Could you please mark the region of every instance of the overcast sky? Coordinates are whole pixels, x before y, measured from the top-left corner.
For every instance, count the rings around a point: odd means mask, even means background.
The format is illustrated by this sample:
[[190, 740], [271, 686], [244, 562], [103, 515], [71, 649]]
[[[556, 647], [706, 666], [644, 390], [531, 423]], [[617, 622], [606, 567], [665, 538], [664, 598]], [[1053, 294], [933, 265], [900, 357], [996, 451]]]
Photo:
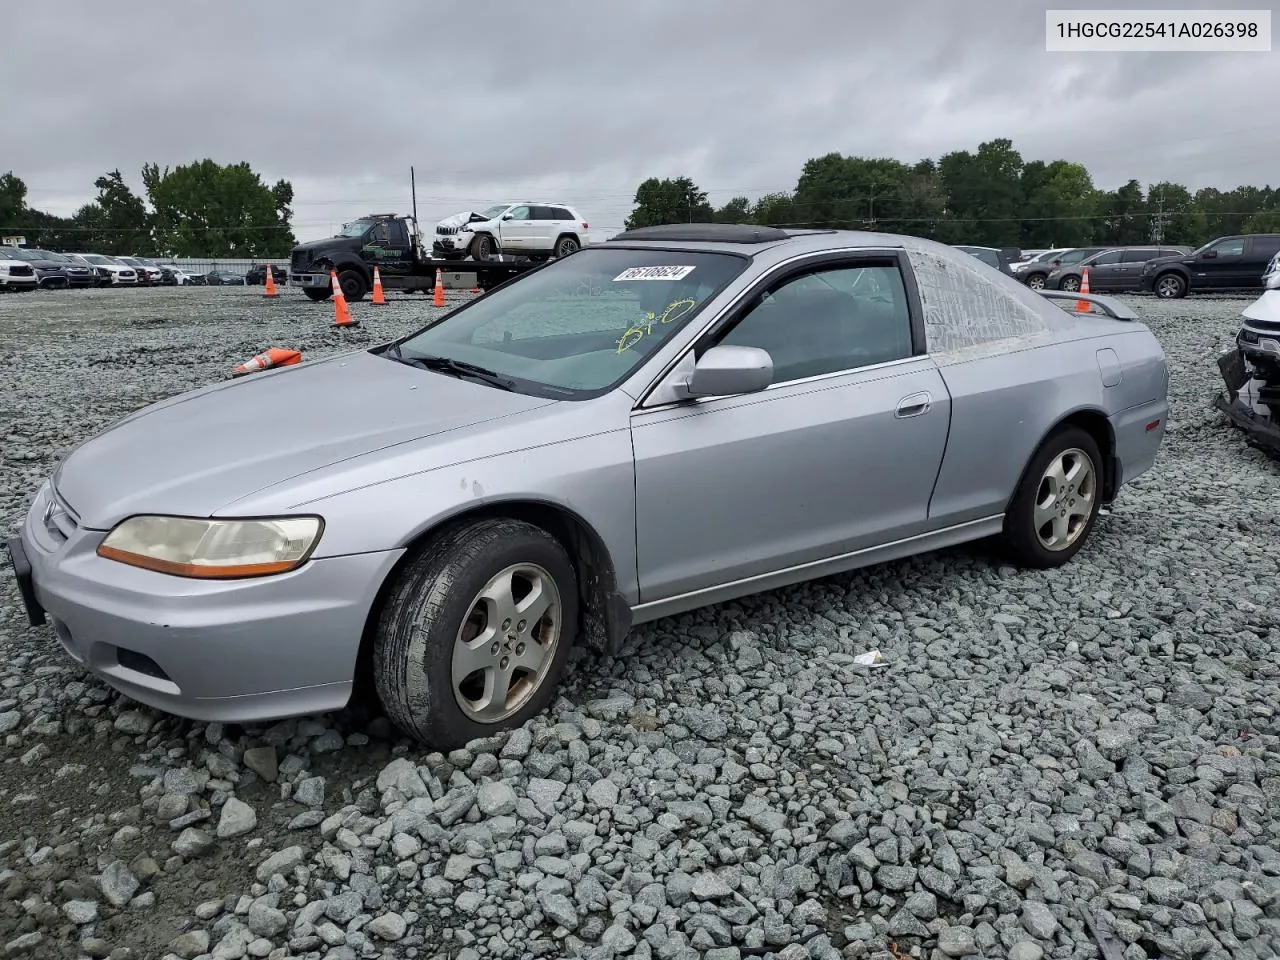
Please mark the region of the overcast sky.
[[[1272, 53], [1046, 53], [1044, 5], [1018, 0], [626, 0], [514, 0], [493, 4], [419, 0], [297, 3], [214, 0], [192, 3], [62, 0], [5, 3], [0, 49], [8, 84], [0, 102], [0, 174], [10, 168], [28, 184], [30, 205], [64, 215], [94, 197], [93, 178], [116, 167], [141, 194], [141, 164], [177, 165], [207, 156], [224, 163], [247, 160], [269, 183], [286, 178], [295, 185], [295, 233], [309, 240], [366, 211], [410, 211], [408, 167], [416, 167], [419, 211], [426, 224], [452, 212], [528, 196], [570, 202], [604, 235], [621, 228], [639, 182], [649, 176], [691, 176], [718, 205], [732, 197], [793, 189], [804, 160], [832, 151], [913, 161], [1008, 136], [1026, 159], [1068, 159], [1086, 163], [1100, 187], [1172, 179], [1192, 188], [1278, 182], [1280, 43]], [[1224, 3], [1196, 0], [1195, 7], [1272, 7], [1272, 2]], [[1104, 7], [1108, 4], [1056, 3], [1053, 7]]]

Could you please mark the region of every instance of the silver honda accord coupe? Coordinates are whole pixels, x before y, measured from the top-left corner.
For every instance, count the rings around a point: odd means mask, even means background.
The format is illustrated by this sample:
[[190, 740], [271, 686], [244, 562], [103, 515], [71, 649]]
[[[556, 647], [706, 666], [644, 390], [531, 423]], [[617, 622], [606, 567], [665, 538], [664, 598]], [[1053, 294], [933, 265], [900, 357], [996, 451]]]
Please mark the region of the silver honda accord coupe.
[[127, 696], [173, 714], [210, 721], [251, 722], [342, 708], [365, 675], [389, 717], [410, 735], [443, 749], [523, 723], [550, 702], [572, 645], [613, 652], [633, 625], [744, 595], [981, 538], [996, 538], [1013, 562], [1042, 570], [1065, 563], [1085, 544], [1102, 506], [1153, 464], [1164, 434], [1169, 376], [1160, 343], [1121, 303], [1105, 297], [1036, 293], [958, 249], [901, 235], [708, 224], [637, 228], [534, 269], [398, 341], [212, 385], [144, 407], [73, 450], [39, 489], [10, 551], [31, 622], [49, 625], [69, 656]]

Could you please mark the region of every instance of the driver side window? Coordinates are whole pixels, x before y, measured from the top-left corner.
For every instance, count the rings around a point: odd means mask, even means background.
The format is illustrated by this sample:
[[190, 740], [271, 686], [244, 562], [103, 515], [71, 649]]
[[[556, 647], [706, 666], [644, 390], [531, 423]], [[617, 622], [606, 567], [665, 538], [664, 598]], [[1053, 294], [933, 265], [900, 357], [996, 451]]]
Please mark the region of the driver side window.
[[767, 350], [774, 361], [774, 384], [906, 358], [912, 355], [910, 314], [904, 283], [897, 263], [856, 265], [821, 268], [782, 280], [755, 299], [744, 315], [724, 334], [715, 340], [717, 344], [751, 346]]
[[1234, 238], [1221, 241], [1208, 249], [1215, 251], [1219, 257], [1235, 256], [1239, 256], [1243, 255], [1245, 242], [1243, 238]]
[[519, 206], [510, 210], [507, 215], [513, 220], [522, 221], [530, 219], [530, 206]]

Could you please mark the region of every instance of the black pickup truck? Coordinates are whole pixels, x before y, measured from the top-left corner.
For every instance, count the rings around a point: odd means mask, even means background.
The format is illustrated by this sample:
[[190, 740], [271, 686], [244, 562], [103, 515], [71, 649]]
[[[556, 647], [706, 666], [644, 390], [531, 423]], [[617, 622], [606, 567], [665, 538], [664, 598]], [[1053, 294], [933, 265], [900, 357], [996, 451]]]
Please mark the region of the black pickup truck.
[[1140, 285], [1145, 292], [1154, 292], [1158, 298], [1180, 298], [1192, 293], [1228, 290], [1260, 290], [1263, 285], [1263, 275], [1271, 258], [1280, 252], [1280, 234], [1247, 234], [1219, 238], [1186, 255], [1159, 258], [1148, 261], [1143, 268]]
[[432, 257], [423, 243], [415, 218], [388, 214], [371, 214], [343, 225], [340, 232], [333, 237], [297, 245], [291, 252], [289, 277], [291, 285], [300, 287], [311, 300], [322, 301], [332, 296], [332, 272], [336, 272], [344, 297], [349, 301], [359, 301], [372, 289], [373, 270], [376, 265], [384, 289], [408, 292], [428, 292], [433, 289], [437, 270], [447, 273], [462, 271], [476, 274], [478, 288], [487, 290], [539, 265], [528, 258], [500, 256], [481, 261], [467, 261], [464, 268], [458, 261]]

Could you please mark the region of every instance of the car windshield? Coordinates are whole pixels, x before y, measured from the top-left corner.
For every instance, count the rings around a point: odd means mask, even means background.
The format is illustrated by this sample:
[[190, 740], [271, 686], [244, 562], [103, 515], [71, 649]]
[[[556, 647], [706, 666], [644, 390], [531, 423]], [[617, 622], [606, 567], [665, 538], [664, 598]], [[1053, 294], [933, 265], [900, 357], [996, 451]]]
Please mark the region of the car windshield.
[[88, 254], [84, 254], [80, 256], [86, 261], [93, 264], [106, 265], [110, 265], [110, 261], [105, 257], [98, 255]]
[[338, 235], [344, 237], [360, 237], [367, 231], [374, 221], [367, 219], [359, 219], [343, 225], [341, 230]]
[[158, 266], [155, 262], [145, 258], [135, 258], [138, 263], [145, 266], [156, 268], [158, 269]]
[[1032, 258], [1030, 262], [1043, 262], [1055, 258], [1062, 251], [1054, 250], [1048, 250]]
[[37, 251], [32, 250], [28, 248], [14, 248], [10, 251], [16, 258], [31, 262], [44, 259], [44, 257], [38, 255]]
[[499, 204], [501, 205], [492, 206], [480, 212], [479, 216], [486, 220], [490, 220], [495, 219], [511, 207], [511, 204]]
[[576, 400], [599, 395], [619, 384], [674, 333], [690, 321], [713, 296], [745, 269], [748, 260], [738, 255], [703, 252], [587, 248], [537, 270], [483, 296], [399, 344], [403, 359], [434, 357], [478, 366], [510, 382], [513, 389], [543, 396]]
[[43, 259], [55, 262], [71, 262], [69, 258], [61, 254], [50, 251], [42, 251], [33, 251], [40, 255], [42, 259]]
[[20, 259], [14, 256], [13, 256], [11, 252], [3, 247], [0, 247], [0, 259], [13, 260]]

